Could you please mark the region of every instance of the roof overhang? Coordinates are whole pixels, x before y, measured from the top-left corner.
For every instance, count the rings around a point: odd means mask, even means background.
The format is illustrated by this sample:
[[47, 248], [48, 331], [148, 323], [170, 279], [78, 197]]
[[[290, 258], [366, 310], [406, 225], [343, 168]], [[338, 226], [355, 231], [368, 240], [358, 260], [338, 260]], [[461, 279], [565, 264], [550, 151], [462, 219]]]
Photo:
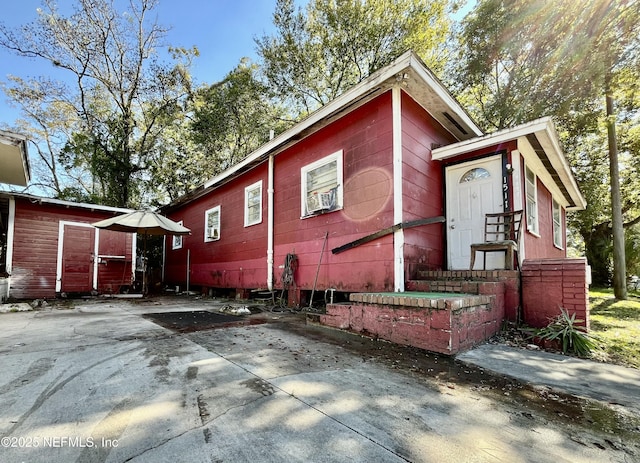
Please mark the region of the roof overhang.
[[414, 52], [408, 51], [399, 57], [390, 64], [379, 70], [335, 99], [329, 102], [289, 129], [280, 134], [249, 155], [243, 160], [185, 195], [163, 209], [170, 209], [174, 206], [193, 200], [205, 194], [209, 189], [221, 185], [250, 168], [262, 162], [272, 155], [276, 155], [326, 126], [339, 118], [363, 105], [394, 87], [399, 86], [414, 99], [457, 140], [464, 140], [482, 135], [482, 131], [439, 80], [426, 66]]
[[463, 141], [432, 150], [432, 159], [444, 161], [462, 155], [507, 143], [515, 140], [520, 152], [525, 160], [544, 168], [548, 186], [564, 197], [565, 201], [564, 206], [569, 210], [583, 210], [586, 206], [586, 201], [580, 191], [574, 176], [561, 148], [555, 127], [550, 117], [546, 117], [511, 128], [502, 130], [480, 137]]
[[20, 186], [27, 186], [30, 180], [30, 170], [28, 158], [27, 143], [27, 137], [16, 133], [0, 130], [0, 183], [10, 184]]
[[34, 204], [49, 204], [69, 209], [72, 208], [82, 209], [92, 211], [106, 212], [115, 214], [119, 214], [133, 212], [133, 209], [124, 208], [85, 203], [62, 200], [52, 198], [42, 197], [24, 193], [8, 192], [0, 192], [0, 197], [24, 199]]

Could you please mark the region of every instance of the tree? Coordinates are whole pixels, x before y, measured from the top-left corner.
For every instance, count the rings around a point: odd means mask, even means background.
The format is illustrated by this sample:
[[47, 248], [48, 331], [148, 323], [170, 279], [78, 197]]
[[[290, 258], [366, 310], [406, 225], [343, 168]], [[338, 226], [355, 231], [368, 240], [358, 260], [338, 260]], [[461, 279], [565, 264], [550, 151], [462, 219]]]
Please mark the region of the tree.
[[[73, 12], [68, 18], [60, 14], [53, 0], [44, 0], [36, 21], [14, 31], [0, 24], [0, 45], [22, 56], [48, 61], [68, 78], [64, 84], [47, 77], [29, 81], [15, 80], [7, 92], [33, 122], [35, 113], [27, 108], [38, 108], [36, 124], [47, 127], [48, 137], [61, 139], [63, 148], [38, 144], [43, 150], [56, 149], [48, 156], [51, 168], [63, 166], [67, 171], [83, 171], [89, 174], [77, 179], [86, 192], [105, 204], [124, 207], [140, 205], [145, 196], [141, 182], [162, 139], [164, 126], [172, 123], [168, 115], [175, 114], [175, 108], [190, 91], [189, 63], [198, 50], [170, 49], [173, 66], [162, 65], [157, 54], [167, 30], [147, 19], [158, 0], [130, 0], [128, 10], [121, 14], [116, 11], [113, 0], [78, 0]], [[58, 92], [49, 94], [41, 88], [58, 88]], [[56, 118], [57, 111], [63, 111], [68, 119]], [[55, 189], [59, 195], [66, 188], [59, 184]]]
[[250, 153], [269, 140], [271, 131], [279, 133], [293, 123], [286, 115], [283, 109], [273, 102], [269, 89], [257, 79], [258, 66], [244, 58], [235, 69], [228, 73], [222, 81], [199, 89], [195, 92], [191, 128], [193, 141], [209, 154], [206, 165], [201, 166], [202, 171], [208, 178], [237, 163]]
[[[580, 137], [598, 132], [598, 122], [604, 120], [608, 126], [609, 185], [611, 195], [610, 223], [614, 240], [614, 288], [617, 298], [626, 298], [624, 270], [624, 249], [622, 203], [619, 193], [617, 149], [615, 131], [616, 116], [613, 111], [613, 93], [620, 90], [620, 73], [631, 72], [637, 77], [638, 61], [638, 29], [640, 22], [640, 11], [635, 0], [591, 0], [584, 2], [546, 2], [538, 0], [483, 0], [464, 22], [463, 30], [459, 93], [486, 127], [502, 128], [543, 115], [555, 115], [566, 130], [574, 132], [573, 142], [579, 141]], [[587, 247], [592, 246], [588, 236], [584, 236]]]
[[435, 72], [443, 69], [445, 59], [444, 46], [450, 24], [446, 11], [449, 0], [310, 0], [305, 13], [301, 8], [295, 9], [293, 0], [277, 0], [273, 21], [276, 28], [275, 36], [264, 36], [256, 41], [258, 53], [262, 60], [262, 71], [267, 82], [277, 95], [299, 114], [304, 115], [338, 96], [346, 90], [409, 49], [413, 49]]

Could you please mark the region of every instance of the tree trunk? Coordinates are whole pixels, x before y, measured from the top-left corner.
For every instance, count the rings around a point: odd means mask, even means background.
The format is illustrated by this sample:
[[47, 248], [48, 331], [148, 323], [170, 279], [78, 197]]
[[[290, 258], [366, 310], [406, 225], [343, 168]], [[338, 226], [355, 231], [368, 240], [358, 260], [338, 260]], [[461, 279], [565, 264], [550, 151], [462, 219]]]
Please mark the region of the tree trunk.
[[608, 84], [606, 90], [606, 108], [610, 171], [613, 246], [613, 286], [616, 299], [623, 300], [627, 299], [626, 276], [626, 261], [624, 232], [622, 214], [620, 186], [618, 157], [615, 124], [614, 107], [614, 101]]

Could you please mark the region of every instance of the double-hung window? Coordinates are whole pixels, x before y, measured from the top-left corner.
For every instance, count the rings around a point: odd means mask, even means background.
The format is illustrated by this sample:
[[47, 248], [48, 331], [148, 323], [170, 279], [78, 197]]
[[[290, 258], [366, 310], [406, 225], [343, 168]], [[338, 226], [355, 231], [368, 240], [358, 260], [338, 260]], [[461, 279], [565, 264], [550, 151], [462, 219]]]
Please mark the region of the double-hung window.
[[562, 210], [560, 205], [555, 199], [552, 201], [553, 229], [553, 233], [554, 245], [559, 248], [563, 250], [564, 242], [563, 238], [562, 215]]
[[537, 192], [537, 179], [535, 174], [527, 167], [525, 167], [525, 174], [526, 180], [525, 184], [526, 198], [526, 208], [527, 230], [535, 234], [538, 234], [538, 215]]
[[204, 241], [206, 242], [215, 241], [220, 239], [220, 215], [221, 209], [219, 205], [215, 207], [205, 211], [205, 220]]
[[343, 190], [342, 186], [343, 178], [343, 158], [342, 151], [337, 152], [306, 166], [301, 169], [301, 191], [302, 195], [301, 210], [302, 217], [313, 215], [342, 208], [343, 202]]
[[[183, 245], [183, 236], [181, 235], [173, 235], [172, 242], [172, 249], [176, 250], [177, 249], [181, 249]], [[181, 220], [177, 222], [179, 225], [183, 225], [183, 221]]]
[[246, 227], [257, 224], [262, 222], [262, 181], [259, 181], [245, 188], [245, 199], [244, 222], [244, 226]]

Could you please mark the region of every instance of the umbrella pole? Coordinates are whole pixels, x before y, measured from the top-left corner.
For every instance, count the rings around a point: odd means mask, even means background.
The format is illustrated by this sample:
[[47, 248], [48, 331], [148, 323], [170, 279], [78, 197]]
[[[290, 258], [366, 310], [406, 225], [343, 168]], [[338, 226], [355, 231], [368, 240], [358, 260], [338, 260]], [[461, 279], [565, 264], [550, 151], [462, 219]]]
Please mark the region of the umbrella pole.
[[148, 290], [147, 285], [148, 287], [147, 278], [147, 235], [146, 230], [143, 236], [143, 296], [147, 295]]

